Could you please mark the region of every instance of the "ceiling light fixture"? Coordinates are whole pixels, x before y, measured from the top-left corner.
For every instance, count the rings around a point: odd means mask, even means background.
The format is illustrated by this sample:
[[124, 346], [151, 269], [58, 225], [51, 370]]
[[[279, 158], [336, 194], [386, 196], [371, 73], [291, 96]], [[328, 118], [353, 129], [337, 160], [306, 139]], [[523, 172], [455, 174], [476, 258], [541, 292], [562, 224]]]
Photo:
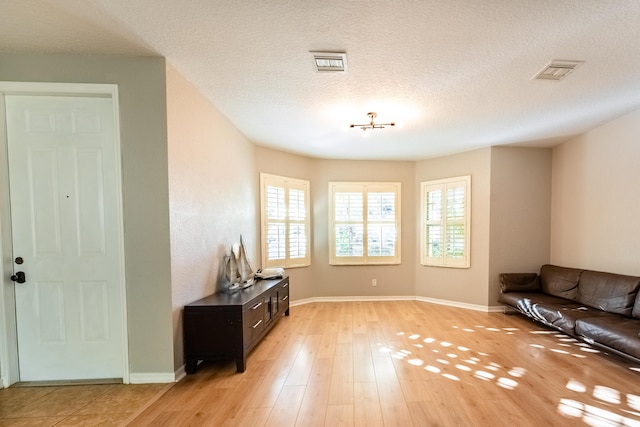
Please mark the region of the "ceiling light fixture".
[[370, 122], [366, 124], [350, 124], [350, 128], [354, 128], [357, 127], [361, 129], [365, 132], [369, 129], [382, 129], [388, 126], [395, 126], [395, 122], [385, 123], [374, 123], [374, 119], [378, 116], [375, 112], [366, 113], [370, 120]]

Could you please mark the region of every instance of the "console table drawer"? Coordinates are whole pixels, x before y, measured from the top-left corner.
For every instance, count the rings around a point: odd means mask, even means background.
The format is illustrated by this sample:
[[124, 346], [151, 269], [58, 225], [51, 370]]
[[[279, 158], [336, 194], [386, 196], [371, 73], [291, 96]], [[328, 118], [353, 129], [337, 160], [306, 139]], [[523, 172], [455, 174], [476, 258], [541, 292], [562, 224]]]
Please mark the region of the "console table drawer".
[[243, 312], [243, 329], [244, 339], [246, 343], [252, 343], [260, 334], [264, 330], [265, 324], [264, 314], [265, 312], [265, 303], [261, 300], [252, 305], [251, 307]]
[[289, 283], [288, 281], [283, 284], [283, 285], [279, 293], [279, 310], [282, 311], [288, 311], [289, 307]]

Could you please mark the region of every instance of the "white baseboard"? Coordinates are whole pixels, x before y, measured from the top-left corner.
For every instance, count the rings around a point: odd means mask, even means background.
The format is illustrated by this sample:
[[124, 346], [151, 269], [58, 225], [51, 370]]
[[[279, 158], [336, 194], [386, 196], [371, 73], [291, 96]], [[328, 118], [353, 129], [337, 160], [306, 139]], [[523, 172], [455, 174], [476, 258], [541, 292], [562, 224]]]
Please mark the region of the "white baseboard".
[[176, 373], [130, 373], [129, 378], [129, 384], [139, 384], [162, 383], [171, 383], [176, 382]]
[[503, 311], [503, 306], [487, 306], [467, 303], [455, 301], [438, 299], [418, 296], [415, 299], [418, 301], [453, 307], [485, 312], [499, 312]]
[[182, 365], [174, 372], [175, 382], [177, 382], [184, 378], [186, 375], [186, 365]]
[[311, 303], [316, 302], [314, 298], [306, 298], [304, 299], [297, 300], [293, 301], [290, 301], [290, 306], [297, 306]]
[[341, 297], [316, 297], [293, 301], [291, 302], [291, 306], [296, 306], [316, 302], [347, 302], [370, 301], [398, 301], [413, 300], [417, 299], [413, 296], [343, 296]]
[[303, 299], [299, 300], [291, 301], [291, 306], [297, 306], [317, 302], [343, 302], [366, 301], [418, 301], [454, 307], [486, 312], [503, 312], [503, 306], [486, 306], [439, 299], [430, 298], [418, 296], [346, 296], [344, 297], [316, 297]]

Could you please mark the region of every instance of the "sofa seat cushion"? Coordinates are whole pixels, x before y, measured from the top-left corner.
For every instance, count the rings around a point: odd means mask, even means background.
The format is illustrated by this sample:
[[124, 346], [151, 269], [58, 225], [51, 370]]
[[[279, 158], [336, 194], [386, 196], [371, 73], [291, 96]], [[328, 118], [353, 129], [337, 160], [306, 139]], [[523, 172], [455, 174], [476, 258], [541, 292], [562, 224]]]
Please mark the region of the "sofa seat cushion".
[[498, 299], [500, 303], [506, 304], [518, 309], [521, 312], [531, 317], [534, 317], [533, 306], [536, 304], [542, 303], [553, 304], [561, 304], [568, 301], [565, 299], [545, 294], [534, 292], [510, 292], [500, 294]]
[[634, 304], [640, 285], [640, 277], [629, 276], [616, 274], [592, 271], [584, 271], [580, 279], [576, 300], [584, 305], [605, 311], [631, 317]]
[[540, 278], [542, 292], [552, 295], [572, 300], [575, 300], [578, 290], [578, 283], [584, 270], [579, 269], [562, 267], [553, 265], [544, 265], [541, 267]]
[[640, 359], [640, 319], [625, 318], [618, 316], [616, 317], [609, 317], [587, 318], [577, 320], [575, 329], [577, 334], [584, 337], [588, 340], [592, 340], [598, 343]]
[[583, 318], [596, 317], [603, 317], [620, 318], [620, 316], [585, 306], [576, 302], [564, 301], [566, 302], [556, 304], [540, 303], [534, 305], [532, 309], [534, 318], [563, 331], [571, 335], [575, 335], [575, 329], [576, 321]]

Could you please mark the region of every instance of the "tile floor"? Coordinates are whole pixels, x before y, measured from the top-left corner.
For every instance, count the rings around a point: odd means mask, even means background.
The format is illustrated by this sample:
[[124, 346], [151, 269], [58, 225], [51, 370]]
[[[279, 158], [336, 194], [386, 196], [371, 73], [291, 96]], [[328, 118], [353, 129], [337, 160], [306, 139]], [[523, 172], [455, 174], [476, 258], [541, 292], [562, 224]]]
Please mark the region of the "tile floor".
[[32, 427], [51, 426], [115, 426], [124, 425], [128, 419], [136, 415], [168, 389], [173, 384], [148, 384], [138, 385], [107, 384], [99, 385], [48, 386], [38, 387], [12, 387], [0, 390], [0, 427], [11, 426], [28, 426]]

